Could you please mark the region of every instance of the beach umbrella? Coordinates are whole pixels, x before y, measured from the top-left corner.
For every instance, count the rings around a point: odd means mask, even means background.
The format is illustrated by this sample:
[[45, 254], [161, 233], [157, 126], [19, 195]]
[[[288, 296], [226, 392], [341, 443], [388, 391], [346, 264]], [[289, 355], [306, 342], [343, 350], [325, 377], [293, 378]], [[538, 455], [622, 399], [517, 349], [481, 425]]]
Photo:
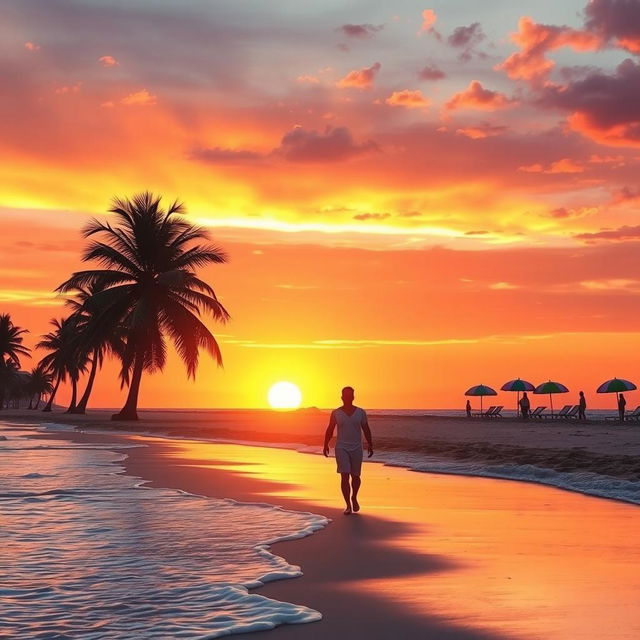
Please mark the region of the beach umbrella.
[[520, 396], [520, 392], [531, 392], [535, 390], [535, 386], [531, 383], [525, 380], [521, 380], [520, 378], [516, 378], [518, 379], [511, 380], [502, 385], [501, 390], [506, 391], [517, 392], [517, 413], [519, 416], [520, 410], [519, 404]]
[[616, 399], [619, 400], [618, 394], [622, 392], [636, 390], [637, 388], [635, 384], [627, 380], [615, 378], [614, 379], [608, 380], [601, 384], [597, 389], [597, 393], [616, 393]]
[[498, 393], [492, 388], [482, 384], [471, 387], [465, 392], [465, 396], [473, 396], [480, 397], [481, 401], [481, 413], [483, 413], [483, 396], [494, 396]]
[[553, 416], [553, 404], [552, 395], [558, 393], [566, 393], [570, 390], [567, 387], [558, 382], [552, 381], [550, 380], [537, 386], [533, 392], [535, 394], [549, 394], [550, 399], [551, 413]]

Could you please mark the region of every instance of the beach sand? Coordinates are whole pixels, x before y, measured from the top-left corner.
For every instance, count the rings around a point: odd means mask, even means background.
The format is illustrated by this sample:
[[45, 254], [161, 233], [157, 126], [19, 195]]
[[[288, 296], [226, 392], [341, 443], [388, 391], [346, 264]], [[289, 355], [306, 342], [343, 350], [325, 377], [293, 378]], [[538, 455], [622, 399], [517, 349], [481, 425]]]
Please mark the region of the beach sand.
[[[150, 480], [152, 486], [178, 488], [201, 495], [224, 496], [247, 502], [270, 502], [286, 508], [325, 514], [334, 522], [309, 538], [276, 544], [272, 550], [303, 569], [303, 578], [270, 582], [258, 591], [271, 598], [303, 604], [323, 612], [322, 622], [278, 628], [272, 631], [238, 636], [250, 638], [420, 638], [472, 640], [486, 639], [607, 640], [636, 639], [640, 634], [640, 547], [635, 532], [640, 530], [640, 510], [635, 506], [544, 487], [510, 481], [426, 474], [375, 464], [364, 465], [361, 515], [343, 517], [333, 459], [283, 449], [160, 439], [132, 436], [133, 441], [149, 445], [132, 451], [125, 464], [128, 473]], [[74, 432], [52, 436], [109, 441], [111, 436]]]
[[[640, 423], [621, 424], [592, 421], [587, 423], [534, 421], [523, 422], [513, 419], [482, 420], [434, 416], [370, 415], [370, 422], [377, 450], [391, 454], [408, 452], [468, 463], [534, 465], [561, 472], [593, 472], [619, 479], [640, 481]], [[137, 431], [182, 437], [210, 438], [281, 444], [286, 443], [321, 447], [329, 412], [320, 410], [303, 410], [288, 412], [277, 412], [265, 410], [161, 410], [141, 410], [139, 423], [115, 423], [110, 421], [111, 410], [93, 410], [85, 416], [22, 410], [0, 412], [0, 419], [33, 422], [62, 422], [84, 428], [96, 427], [112, 430]]]

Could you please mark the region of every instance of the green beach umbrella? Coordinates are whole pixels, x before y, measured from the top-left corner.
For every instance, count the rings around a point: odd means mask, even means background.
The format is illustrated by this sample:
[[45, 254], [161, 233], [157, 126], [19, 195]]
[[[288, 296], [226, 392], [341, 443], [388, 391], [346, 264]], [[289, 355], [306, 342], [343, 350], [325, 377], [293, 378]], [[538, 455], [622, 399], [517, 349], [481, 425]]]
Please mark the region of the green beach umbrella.
[[637, 390], [636, 384], [624, 379], [613, 378], [615, 379], [608, 380], [601, 384], [597, 389], [597, 393], [616, 393], [616, 399], [619, 400], [618, 394], [627, 391]]
[[533, 392], [535, 394], [549, 394], [550, 399], [551, 413], [553, 416], [553, 404], [552, 395], [558, 393], [566, 393], [570, 390], [567, 387], [558, 382], [552, 381], [550, 380], [537, 386]]
[[518, 379], [511, 380], [502, 385], [501, 390], [506, 391], [513, 391], [517, 392], [517, 408], [516, 410], [518, 416], [520, 412], [519, 399], [520, 401], [520, 392], [531, 392], [535, 390], [535, 386], [531, 383], [525, 380], [521, 380], [520, 378], [516, 378]]
[[498, 393], [492, 388], [482, 384], [469, 388], [465, 393], [465, 396], [473, 396], [480, 397], [481, 401], [481, 413], [483, 413], [483, 396], [494, 396]]

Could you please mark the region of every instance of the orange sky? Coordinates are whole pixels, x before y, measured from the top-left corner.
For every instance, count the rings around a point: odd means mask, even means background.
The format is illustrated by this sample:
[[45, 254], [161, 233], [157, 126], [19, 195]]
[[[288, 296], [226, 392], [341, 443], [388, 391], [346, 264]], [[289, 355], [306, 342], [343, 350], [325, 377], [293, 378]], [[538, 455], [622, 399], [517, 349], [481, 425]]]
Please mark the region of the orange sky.
[[[636, 380], [640, 278], [638, 259], [640, 192], [636, 183], [640, 158], [640, 11], [621, 1], [511, 3], [435, 2], [421, 7], [410, 1], [364, 8], [357, 2], [295, 3], [283, 0], [262, 6], [247, 2], [191, 0], [179, 8], [162, 1], [123, 4], [108, 0], [82, 5], [70, 1], [10, 0], [3, 6], [0, 59], [4, 85], [0, 108], [0, 245], [0, 309], [31, 330], [31, 345], [64, 306], [50, 291], [80, 265], [80, 229], [91, 215], [104, 216], [111, 197], [149, 189], [185, 201], [191, 218], [204, 225], [231, 256], [230, 264], [205, 272], [232, 315], [230, 325], [215, 328], [223, 348], [224, 371], [204, 358], [195, 384], [187, 380], [178, 362], [171, 360], [164, 374], [143, 379], [142, 406], [265, 406], [268, 385], [283, 378], [300, 384], [306, 405], [331, 406], [343, 384], [355, 385], [360, 403], [370, 407], [454, 407], [464, 405], [463, 390], [479, 381], [496, 386], [513, 377], [562, 380], [573, 392], [585, 389], [591, 407], [613, 403], [592, 393], [600, 382], [613, 375]], [[97, 382], [94, 405], [117, 406], [123, 399], [110, 368]]]

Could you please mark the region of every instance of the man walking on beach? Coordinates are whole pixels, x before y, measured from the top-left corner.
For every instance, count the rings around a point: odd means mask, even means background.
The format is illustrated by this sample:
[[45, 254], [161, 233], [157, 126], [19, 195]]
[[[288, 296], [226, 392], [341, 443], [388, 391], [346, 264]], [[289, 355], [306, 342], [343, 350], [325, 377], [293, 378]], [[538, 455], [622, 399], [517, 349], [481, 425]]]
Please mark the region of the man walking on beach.
[[369, 459], [373, 454], [373, 449], [371, 433], [365, 411], [353, 404], [354, 398], [354, 389], [350, 387], [343, 387], [341, 395], [343, 405], [332, 412], [325, 434], [323, 453], [327, 458], [329, 453], [329, 443], [333, 436], [334, 430], [337, 426], [337, 439], [335, 449], [335, 455], [337, 466], [337, 471], [341, 476], [341, 489], [346, 505], [344, 514], [348, 515], [361, 509], [357, 499], [358, 492], [361, 485], [361, 469], [363, 457], [362, 432], [367, 440]]

